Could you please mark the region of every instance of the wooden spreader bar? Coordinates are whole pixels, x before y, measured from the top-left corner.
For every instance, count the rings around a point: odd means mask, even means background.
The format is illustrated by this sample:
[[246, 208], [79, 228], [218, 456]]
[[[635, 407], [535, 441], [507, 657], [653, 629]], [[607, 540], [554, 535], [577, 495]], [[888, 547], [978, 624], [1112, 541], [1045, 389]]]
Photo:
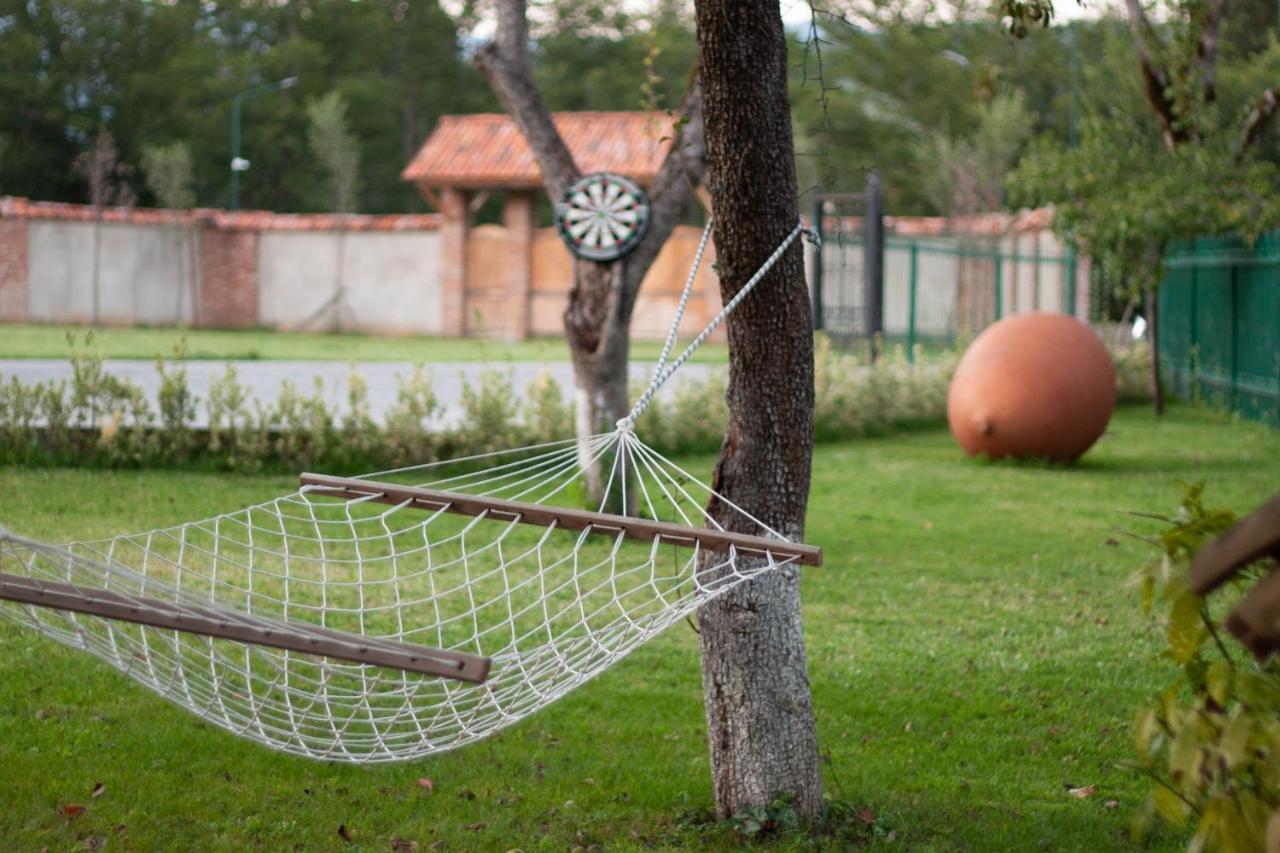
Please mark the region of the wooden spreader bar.
[[56, 609], [228, 640], [481, 684], [487, 678], [491, 663], [489, 658], [342, 632], [307, 623], [275, 621], [238, 612], [230, 613], [216, 608], [185, 603], [180, 605], [154, 598], [122, 595], [108, 590], [0, 573], [0, 599], [46, 608]]
[[373, 502], [394, 505], [408, 503], [422, 509], [440, 509], [471, 517], [484, 515], [545, 527], [553, 524], [560, 529], [614, 535], [621, 533], [625, 538], [650, 541], [655, 537], [677, 544], [688, 546], [698, 544], [711, 551], [727, 552], [731, 546], [737, 550], [755, 554], [771, 554], [779, 560], [792, 559], [801, 565], [821, 566], [822, 553], [819, 547], [753, 535], [709, 529], [619, 515], [515, 501], [366, 480], [303, 472], [299, 478], [302, 486], [310, 488], [308, 494], [347, 499], [365, 498]]

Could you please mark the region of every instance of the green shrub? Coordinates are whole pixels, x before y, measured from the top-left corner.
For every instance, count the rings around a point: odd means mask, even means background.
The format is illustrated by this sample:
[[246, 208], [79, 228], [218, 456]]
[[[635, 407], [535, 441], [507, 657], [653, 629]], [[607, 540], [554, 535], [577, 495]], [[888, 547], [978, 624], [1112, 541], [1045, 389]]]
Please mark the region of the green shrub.
[[206, 408], [208, 415], [208, 435], [207, 448], [209, 455], [223, 467], [238, 471], [261, 471], [270, 449], [269, 414], [260, 403], [250, 397], [247, 387], [239, 383], [234, 366], [229, 364], [222, 375], [211, 380]]
[[566, 403], [562, 387], [545, 367], [526, 390], [522, 414], [522, 420], [529, 442], [535, 444], [556, 441], [573, 435], [572, 411]]
[[396, 468], [414, 464], [423, 464], [437, 460], [437, 441], [433, 426], [442, 410], [432, 387], [430, 375], [422, 365], [416, 365], [407, 379], [397, 375], [397, 397], [386, 413], [382, 440], [383, 452], [387, 454], [386, 464]]
[[[320, 468], [333, 471], [365, 471], [406, 466], [572, 437], [574, 407], [557, 381], [545, 370], [519, 395], [508, 371], [494, 369], [463, 385], [459, 423], [446, 427], [429, 372], [418, 364], [407, 377], [397, 376], [397, 395], [380, 426], [369, 411], [367, 382], [353, 368], [347, 378], [346, 405], [335, 410], [326, 403], [318, 385], [306, 393], [287, 381], [274, 402], [253, 399], [231, 365], [211, 382], [207, 399], [200, 402], [191, 391], [184, 362], [186, 339], [180, 340], [172, 359], [156, 359], [160, 382], [157, 411], [153, 413], [139, 387], [105, 373], [91, 335], [69, 337], [73, 345], [71, 381], [22, 385], [15, 378], [0, 384], [0, 461], [30, 464], [207, 465], [238, 471]], [[891, 348], [874, 363], [834, 347], [821, 333], [816, 337], [814, 433], [817, 441], [841, 440], [944, 421], [948, 385], [958, 359], [956, 353], [910, 359], [901, 347]], [[714, 452], [720, 445], [728, 415], [725, 397], [727, 372], [717, 371], [701, 377], [680, 377], [669, 394], [654, 400], [638, 420], [635, 431], [647, 443], [665, 454]], [[1146, 351], [1137, 347], [1116, 352], [1118, 393], [1122, 400], [1144, 398]], [[200, 405], [208, 415], [208, 430], [192, 429]], [[648, 383], [634, 383], [630, 390], [634, 400]]]
[[470, 455], [518, 447], [524, 443], [523, 429], [517, 417], [517, 401], [510, 373], [495, 369], [481, 371], [474, 386], [464, 377], [460, 399], [462, 418], [457, 429], [457, 441]]
[[1122, 403], [1135, 402], [1151, 402], [1150, 373], [1150, 345], [1144, 341], [1128, 346], [1111, 348], [1111, 354], [1116, 368], [1117, 390], [1117, 401]]
[[290, 468], [311, 470], [319, 462], [326, 459], [335, 437], [333, 416], [323, 397], [323, 381], [316, 376], [311, 394], [303, 395], [292, 382], [285, 380], [275, 404], [268, 412], [273, 457]]
[[197, 398], [190, 390], [184, 361], [186, 350], [186, 336], [184, 332], [174, 350], [172, 364], [167, 364], [163, 358], [156, 358], [156, 368], [160, 381], [157, 399], [159, 414], [159, 425], [163, 432], [163, 440], [160, 446], [161, 457], [168, 462], [186, 463], [191, 457], [195, 446], [195, 439], [191, 428], [197, 411]]
[[[1201, 485], [1187, 486], [1181, 503], [1174, 515], [1159, 518], [1166, 526], [1152, 541], [1160, 555], [1138, 573], [1143, 611], [1159, 615], [1167, 642], [1161, 658], [1172, 662], [1169, 685], [1140, 708], [1133, 728], [1137, 758], [1130, 765], [1153, 780], [1152, 794], [1133, 819], [1132, 834], [1137, 841], [1156, 818], [1192, 831], [1189, 850], [1261, 851], [1268, 818], [1280, 803], [1280, 666], [1274, 658], [1261, 666], [1221, 633], [1206, 601], [1190, 590], [1189, 562], [1202, 545], [1235, 523], [1233, 512], [1204, 507]], [[1250, 585], [1261, 576], [1257, 569], [1239, 574], [1230, 589], [1215, 594], [1215, 611], [1231, 605], [1241, 586]]]

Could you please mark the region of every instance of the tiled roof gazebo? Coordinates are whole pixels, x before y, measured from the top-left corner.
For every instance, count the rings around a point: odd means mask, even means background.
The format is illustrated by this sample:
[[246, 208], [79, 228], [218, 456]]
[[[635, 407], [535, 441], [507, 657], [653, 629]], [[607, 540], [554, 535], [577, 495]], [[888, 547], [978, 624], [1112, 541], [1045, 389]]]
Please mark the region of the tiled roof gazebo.
[[[502, 281], [492, 281], [492, 275], [469, 285], [489, 292], [479, 301], [504, 305], [502, 329], [506, 336], [520, 338], [529, 334], [529, 292], [532, 275], [531, 247], [535, 225], [535, 197], [542, 187], [541, 175], [532, 153], [515, 123], [505, 114], [445, 115], [402, 173], [402, 178], [415, 184], [425, 199], [443, 215], [441, 234], [441, 277], [443, 324], [446, 334], [467, 334], [468, 233], [473, 215], [493, 191], [505, 192], [503, 223], [507, 230], [507, 256], [500, 265]], [[623, 174], [645, 186], [652, 180], [669, 148], [673, 121], [669, 115], [650, 112], [567, 112], [553, 114], [553, 119], [581, 172], [610, 171]]]

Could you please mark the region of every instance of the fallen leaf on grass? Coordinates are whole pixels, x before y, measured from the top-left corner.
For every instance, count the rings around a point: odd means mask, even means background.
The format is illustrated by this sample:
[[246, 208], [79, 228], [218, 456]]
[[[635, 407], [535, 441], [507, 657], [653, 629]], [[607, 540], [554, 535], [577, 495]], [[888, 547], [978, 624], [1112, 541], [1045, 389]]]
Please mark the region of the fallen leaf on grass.
[[1075, 788], [1069, 788], [1068, 793], [1072, 796], [1081, 799], [1087, 799], [1096, 793], [1097, 787], [1095, 783], [1087, 786]]
[[344, 823], [339, 825], [337, 832], [338, 836], [349, 844], [353, 844], [354, 842]]
[[471, 824], [466, 825], [466, 829], [474, 832], [478, 832], [486, 828], [487, 824], [482, 821]]
[[434, 791], [434, 783], [432, 779], [424, 777], [416, 779], [417, 786], [428, 791]]
[[105, 784], [101, 782], [97, 782], [93, 788], [90, 796], [96, 798], [104, 794], [106, 789]]
[[64, 818], [73, 819], [85, 813], [87, 807], [80, 805], [65, 805], [58, 811]]
[[1110, 809], [1114, 809], [1118, 808], [1120, 804], [1119, 804], [1118, 800], [1109, 800], [1104, 804], [1105, 808]]
[[877, 817], [874, 811], [868, 808], [861, 808], [857, 814], [858, 818], [865, 824], [869, 826], [875, 824]]
[[417, 842], [410, 839], [396, 837], [391, 840], [391, 849], [397, 853], [407, 853], [407, 851], [412, 851], [417, 850], [418, 846]]

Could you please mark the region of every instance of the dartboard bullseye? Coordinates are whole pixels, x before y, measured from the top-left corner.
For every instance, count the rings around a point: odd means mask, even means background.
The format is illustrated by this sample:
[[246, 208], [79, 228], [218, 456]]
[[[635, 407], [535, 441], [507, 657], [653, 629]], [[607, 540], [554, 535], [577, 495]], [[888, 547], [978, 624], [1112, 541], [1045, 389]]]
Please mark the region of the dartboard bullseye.
[[601, 172], [584, 176], [569, 187], [557, 209], [557, 222], [561, 236], [574, 254], [585, 259], [606, 262], [622, 257], [634, 249], [644, 235], [649, 223], [650, 206], [646, 193], [630, 179], [613, 173]]

